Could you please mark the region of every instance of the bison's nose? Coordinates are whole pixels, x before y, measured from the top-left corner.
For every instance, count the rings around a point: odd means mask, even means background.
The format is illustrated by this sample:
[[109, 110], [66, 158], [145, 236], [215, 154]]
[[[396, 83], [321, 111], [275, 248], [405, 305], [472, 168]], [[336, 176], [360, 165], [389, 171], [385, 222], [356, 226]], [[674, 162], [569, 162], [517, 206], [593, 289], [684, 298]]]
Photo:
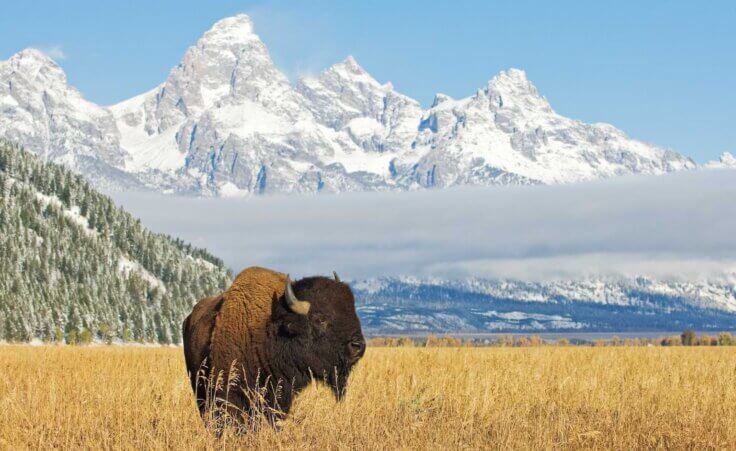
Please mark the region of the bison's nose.
[[366, 344], [364, 339], [358, 339], [350, 342], [349, 348], [350, 350], [351, 360], [353, 363], [358, 361], [364, 354], [366, 349]]

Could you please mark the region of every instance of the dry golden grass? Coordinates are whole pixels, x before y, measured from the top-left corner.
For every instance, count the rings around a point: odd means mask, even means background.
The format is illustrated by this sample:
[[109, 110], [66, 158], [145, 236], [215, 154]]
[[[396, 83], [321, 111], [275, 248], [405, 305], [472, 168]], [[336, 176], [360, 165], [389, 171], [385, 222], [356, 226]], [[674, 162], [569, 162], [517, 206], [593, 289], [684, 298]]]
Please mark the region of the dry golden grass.
[[91, 449], [229, 449], [235, 448], [286, 449], [323, 448], [332, 449], [567, 448], [736, 448], [736, 348], [443, 348], [439, 349], [371, 348], [353, 375], [347, 400], [336, 404], [327, 389], [310, 387], [299, 397], [281, 432], [266, 428], [239, 438], [227, 433], [217, 440], [202, 427], [186, 378], [181, 348], [69, 347], [4, 346], [0, 348], [0, 449], [86, 448]]

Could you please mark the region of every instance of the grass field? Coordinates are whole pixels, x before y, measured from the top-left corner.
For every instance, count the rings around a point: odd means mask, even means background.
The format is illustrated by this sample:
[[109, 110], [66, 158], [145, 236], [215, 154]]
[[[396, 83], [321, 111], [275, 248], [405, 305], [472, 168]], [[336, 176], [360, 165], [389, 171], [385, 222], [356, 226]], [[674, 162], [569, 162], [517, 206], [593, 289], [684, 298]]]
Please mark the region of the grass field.
[[1, 346], [0, 351], [0, 449], [92, 448], [153, 449], [230, 449], [234, 448], [289, 449], [318, 448], [336, 449], [541, 448], [736, 448], [736, 348], [625, 348], [575, 348], [553, 347], [523, 348], [372, 348], [353, 374], [347, 399], [338, 405], [323, 387], [309, 387], [299, 398], [280, 433], [268, 428], [240, 437], [228, 433], [216, 440], [200, 423], [185, 373], [181, 348]]

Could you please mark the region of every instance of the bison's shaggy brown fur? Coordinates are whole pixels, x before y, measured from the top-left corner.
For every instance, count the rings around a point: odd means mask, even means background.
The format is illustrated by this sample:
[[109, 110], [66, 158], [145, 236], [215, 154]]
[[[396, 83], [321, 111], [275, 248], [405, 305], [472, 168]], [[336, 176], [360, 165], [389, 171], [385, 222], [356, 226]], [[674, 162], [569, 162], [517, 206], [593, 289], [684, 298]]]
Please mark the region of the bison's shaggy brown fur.
[[[256, 409], [272, 421], [289, 411], [293, 395], [304, 387], [312, 377], [325, 380], [332, 388], [338, 398], [343, 394], [350, 369], [362, 355], [365, 347], [351, 292], [348, 286], [336, 280], [320, 277], [307, 278], [293, 284], [293, 291], [300, 300], [309, 302], [307, 312], [294, 313], [284, 299], [288, 279], [286, 274], [254, 266], [241, 272], [228, 290], [219, 296], [203, 299], [194, 308], [183, 327], [185, 358], [200, 411], [204, 415], [209, 406], [224, 408], [237, 419], [247, 418]], [[219, 394], [210, 383], [222, 374], [224, 383]], [[216, 402], [206, 402], [208, 395], [215, 395]], [[227, 387], [227, 380], [237, 382], [234, 387]], [[253, 396], [259, 397], [259, 402], [254, 402]]]
[[223, 295], [223, 300], [216, 318], [211, 338], [210, 364], [217, 368], [225, 369], [235, 362], [262, 369], [269, 369], [269, 348], [270, 342], [267, 337], [273, 306], [284, 294], [286, 274], [255, 267], [241, 272], [232, 285]]

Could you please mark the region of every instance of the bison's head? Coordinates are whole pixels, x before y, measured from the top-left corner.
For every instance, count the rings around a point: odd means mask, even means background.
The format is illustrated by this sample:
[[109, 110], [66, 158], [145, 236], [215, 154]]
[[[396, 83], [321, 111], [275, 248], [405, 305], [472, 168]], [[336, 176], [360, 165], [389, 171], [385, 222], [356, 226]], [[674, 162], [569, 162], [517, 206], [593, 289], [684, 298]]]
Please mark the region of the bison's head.
[[277, 324], [281, 342], [288, 357], [302, 374], [309, 374], [313, 377], [323, 380], [330, 386], [338, 400], [345, 394], [347, 379], [352, 368], [364, 354], [366, 345], [356, 311], [353, 293], [347, 284], [341, 282], [335, 273], [335, 278], [317, 277], [308, 277], [292, 283], [287, 276], [285, 293], [282, 299], [278, 300], [281, 305], [275, 318]]

